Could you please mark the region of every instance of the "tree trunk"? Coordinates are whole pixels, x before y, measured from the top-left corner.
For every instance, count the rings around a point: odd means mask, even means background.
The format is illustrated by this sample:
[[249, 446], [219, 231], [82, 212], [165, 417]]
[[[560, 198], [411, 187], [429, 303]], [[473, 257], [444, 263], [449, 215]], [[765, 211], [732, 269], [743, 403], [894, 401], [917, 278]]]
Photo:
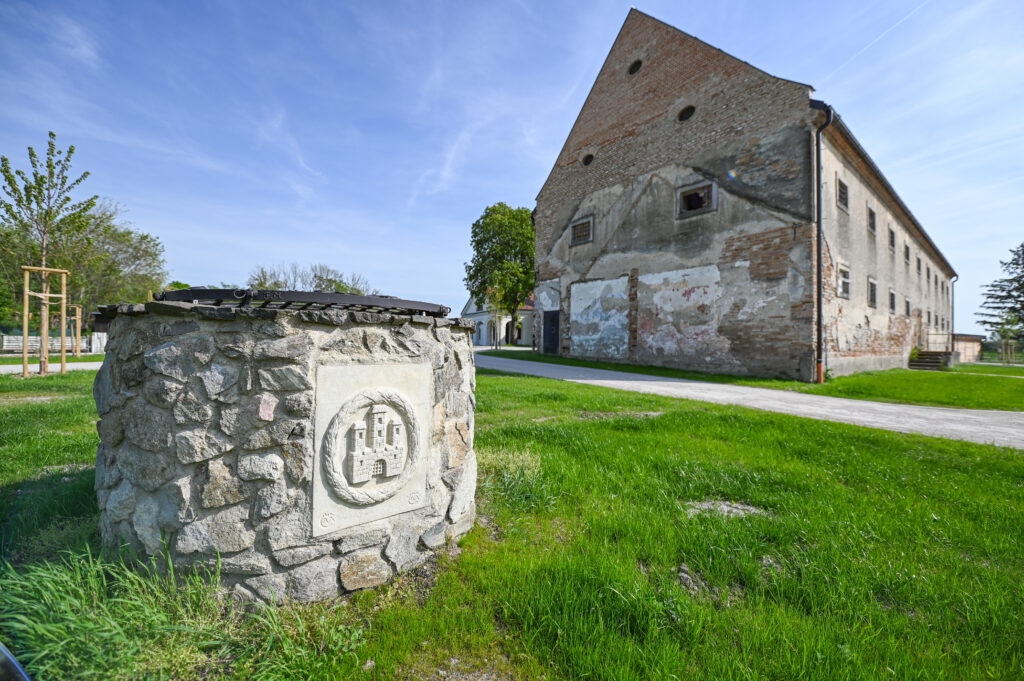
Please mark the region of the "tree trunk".
[[[50, 286], [47, 272], [42, 271], [42, 292], [40, 313], [40, 367], [39, 372], [44, 377], [48, 372], [49, 346], [49, 310], [48, 297]], [[41, 239], [41, 267], [46, 269], [47, 263], [48, 239], [48, 230], [44, 230]]]
[[41, 324], [40, 333], [40, 375], [46, 376], [48, 371], [49, 345], [49, 312], [48, 297], [50, 286], [47, 272], [42, 272], [42, 290], [40, 324]]

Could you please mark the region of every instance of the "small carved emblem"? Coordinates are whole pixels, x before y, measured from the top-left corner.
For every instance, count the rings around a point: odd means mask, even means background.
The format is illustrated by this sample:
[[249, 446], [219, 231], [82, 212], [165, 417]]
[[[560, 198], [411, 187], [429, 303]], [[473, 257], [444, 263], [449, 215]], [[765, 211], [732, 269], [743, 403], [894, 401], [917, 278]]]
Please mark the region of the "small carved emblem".
[[347, 458], [347, 472], [350, 483], [354, 485], [367, 482], [377, 477], [390, 478], [399, 475], [405, 462], [406, 448], [403, 425], [400, 416], [391, 420], [388, 407], [383, 404], [374, 404], [368, 411], [371, 434], [370, 442], [367, 443], [367, 423], [363, 420], [357, 421], [350, 429], [349, 444]]
[[418, 450], [418, 427], [412, 405], [398, 393], [387, 391], [366, 391], [358, 395], [341, 407], [328, 426], [322, 442], [322, 458], [324, 478], [330, 491], [342, 500], [351, 504], [362, 506], [378, 503], [392, 497], [406, 485], [420, 454]]
[[330, 512], [326, 512], [321, 515], [320, 522], [321, 527], [327, 527], [332, 524], [335, 520], [335, 515]]

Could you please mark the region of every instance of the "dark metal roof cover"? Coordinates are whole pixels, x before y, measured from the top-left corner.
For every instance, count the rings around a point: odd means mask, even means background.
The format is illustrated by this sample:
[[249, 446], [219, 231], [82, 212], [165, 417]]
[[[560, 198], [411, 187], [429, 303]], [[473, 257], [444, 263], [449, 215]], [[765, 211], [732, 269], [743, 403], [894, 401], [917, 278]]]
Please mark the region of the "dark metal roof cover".
[[322, 291], [297, 291], [250, 289], [221, 289], [193, 287], [186, 289], [164, 291], [153, 296], [156, 301], [172, 301], [230, 307], [249, 307], [302, 310], [311, 309], [317, 310], [332, 309], [399, 314], [420, 314], [437, 317], [446, 317], [451, 308], [440, 305], [417, 301], [402, 300], [391, 296], [377, 295], [368, 296]]

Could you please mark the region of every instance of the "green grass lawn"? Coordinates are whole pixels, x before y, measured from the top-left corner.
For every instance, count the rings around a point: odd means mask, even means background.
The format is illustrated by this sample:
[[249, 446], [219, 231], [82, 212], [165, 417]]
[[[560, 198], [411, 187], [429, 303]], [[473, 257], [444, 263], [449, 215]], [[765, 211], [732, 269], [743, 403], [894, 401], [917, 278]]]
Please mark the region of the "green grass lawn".
[[1024, 365], [1009, 366], [978, 363], [972, 363], [968, 364], [961, 364], [948, 370], [963, 373], [977, 373], [999, 375], [1024, 377]]
[[[979, 409], [1024, 411], [1024, 381], [996, 376], [975, 376], [965, 371], [914, 371], [903, 369], [862, 373], [834, 378], [823, 384], [812, 384], [789, 380], [754, 378], [647, 366], [581, 360], [526, 351], [483, 351], [485, 355], [514, 359], [612, 370], [675, 378], [767, 388], [875, 401]], [[985, 372], [994, 374], [1017, 375], [1012, 372]]]
[[[68, 353], [65, 359], [69, 362], [84, 362], [101, 361], [105, 358], [103, 354], [84, 354], [77, 359], [72, 353]], [[12, 356], [12, 355], [0, 356], [0, 365], [22, 364], [22, 359], [21, 355]], [[50, 355], [50, 362], [51, 366], [60, 364], [60, 354]], [[39, 361], [39, 355], [29, 356], [29, 363], [38, 365]]]
[[[67, 464], [92, 464], [96, 441], [88, 387], [93, 371], [27, 381], [0, 376], [0, 476], [5, 567], [0, 568], [0, 637], [40, 678], [371, 679], [470, 678], [517, 679], [908, 679], [1022, 678], [1024, 672], [1024, 452], [812, 421], [783, 415], [479, 371], [476, 449], [481, 465], [478, 499], [482, 521], [462, 543], [462, 556], [339, 603], [247, 610], [232, 605], [200, 578], [161, 579], [112, 558], [98, 558], [91, 470], [68, 471]], [[765, 513], [739, 518], [687, 514], [687, 503], [712, 499], [746, 503]], [[703, 586], [695, 594], [678, 581], [682, 562]], [[494, 668], [495, 676], [469, 675]]]

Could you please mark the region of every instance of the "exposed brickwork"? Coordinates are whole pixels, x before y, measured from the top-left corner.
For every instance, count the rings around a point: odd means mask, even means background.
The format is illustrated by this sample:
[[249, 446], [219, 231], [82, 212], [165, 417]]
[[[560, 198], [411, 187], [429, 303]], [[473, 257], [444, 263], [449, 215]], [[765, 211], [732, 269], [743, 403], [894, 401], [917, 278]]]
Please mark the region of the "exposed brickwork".
[[749, 262], [749, 273], [751, 278], [771, 280], [785, 277], [789, 269], [788, 258], [797, 232], [789, 226], [777, 229], [751, 234], [739, 234], [728, 238], [722, 254], [722, 261], [731, 263], [736, 261], [745, 260]]
[[[539, 196], [536, 217], [538, 253], [561, 236], [582, 196], [601, 188], [627, 182], [638, 174], [678, 161], [716, 176], [725, 189], [811, 219], [810, 184], [812, 177], [809, 146], [805, 155], [791, 153], [794, 139], [806, 145], [812, 113], [808, 106], [808, 86], [775, 78], [705, 43], [632, 9]], [[695, 114], [686, 121], [678, 121], [678, 113], [685, 105], [695, 105]], [[540, 263], [539, 279], [558, 275]], [[640, 58], [644, 67], [630, 76], [628, 66]], [[585, 154], [594, 154], [593, 162], [585, 167], [581, 160]]]
[[[816, 193], [814, 129], [824, 121], [821, 112], [811, 107], [809, 86], [772, 76], [643, 13], [631, 10], [536, 201], [536, 279], [547, 295], [538, 311], [559, 310], [559, 346], [561, 354], [730, 373], [812, 379], [815, 358], [816, 282], [814, 203]], [[921, 311], [891, 322], [876, 314], [857, 320], [852, 307], [836, 296], [836, 267], [847, 262], [848, 238], [855, 230], [851, 211], [826, 211], [824, 298], [828, 355], [836, 358], [877, 357], [894, 366], [920, 332]], [[836, 136], [837, 153], [857, 158], [850, 171], [868, 174], [873, 191], [890, 191], [861, 151]], [[680, 210], [681, 189], [710, 184], [713, 204]], [[893, 194], [878, 213], [880, 241], [892, 214], [901, 224], [911, 217]], [[592, 241], [570, 246], [569, 225], [583, 218], [592, 218]], [[858, 268], [858, 276], [885, 268], [879, 257]], [[888, 289], [878, 287], [878, 304], [887, 310]], [[827, 168], [825, 191], [832, 191], [831, 175]], [[629, 66], [639, 59], [643, 65], [631, 75]], [[863, 295], [863, 282], [856, 282], [856, 295]], [[942, 256], [929, 251], [928, 263]], [[937, 299], [928, 309], [942, 310]], [[678, 115], [693, 106], [692, 116]]]

